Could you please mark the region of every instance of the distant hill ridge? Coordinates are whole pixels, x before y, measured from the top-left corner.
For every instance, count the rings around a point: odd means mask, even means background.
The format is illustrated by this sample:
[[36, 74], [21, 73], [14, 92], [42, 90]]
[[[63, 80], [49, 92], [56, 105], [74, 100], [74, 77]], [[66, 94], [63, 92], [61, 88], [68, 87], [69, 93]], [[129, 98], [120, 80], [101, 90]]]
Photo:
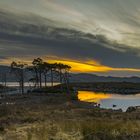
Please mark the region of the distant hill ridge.
[[134, 77], [136, 76], [132, 77], [120, 77], [106, 76], [99, 76], [94, 74], [80, 73], [78, 74], [71, 74], [71, 78], [70, 78], [72, 82], [131, 82], [140, 83], [140, 77]]
[[[84, 73], [80, 73], [78, 74], [70, 74], [70, 82], [129, 82], [140, 83], [140, 77], [121, 77], [105, 76], [100, 76], [93, 74]], [[0, 82], [2, 81], [3, 73], [7, 73], [7, 75], [10, 75], [8, 74], [10, 71], [10, 67], [6, 66], [0, 66]], [[7, 76], [7, 81], [11, 82], [12, 81], [16, 81], [15, 77], [14, 76]], [[27, 76], [28, 78], [31, 76]], [[27, 79], [26, 80], [27, 82]]]

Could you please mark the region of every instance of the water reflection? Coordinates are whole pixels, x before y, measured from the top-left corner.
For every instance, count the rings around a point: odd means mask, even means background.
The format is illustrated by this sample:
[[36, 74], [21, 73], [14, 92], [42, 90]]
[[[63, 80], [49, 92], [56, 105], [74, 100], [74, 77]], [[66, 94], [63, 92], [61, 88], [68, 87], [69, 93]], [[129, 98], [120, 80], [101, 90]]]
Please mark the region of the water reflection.
[[110, 109], [108, 108], [117, 109], [123, 109], [121, 110], [126, 111], [127, 108], [131, 106], [140, 106], [140, 94], [132, 95], [127, 95], [111, 94], [99, 93], [88, 91], [79, 91], [78, 94], [78, 99], [81, 101], [90, 102], [94, 102], [100, 104], [101, 109], [102, 108], [105, 108]]
[[79, 92], [78, 97], [78, 99], [81, 101], [90, 102], [101, 103], [99, 102], [103, 99], [108, 99], [112, 96], [110, 94], [98, 93], [87, 91], [79, 91], [78, 94]]

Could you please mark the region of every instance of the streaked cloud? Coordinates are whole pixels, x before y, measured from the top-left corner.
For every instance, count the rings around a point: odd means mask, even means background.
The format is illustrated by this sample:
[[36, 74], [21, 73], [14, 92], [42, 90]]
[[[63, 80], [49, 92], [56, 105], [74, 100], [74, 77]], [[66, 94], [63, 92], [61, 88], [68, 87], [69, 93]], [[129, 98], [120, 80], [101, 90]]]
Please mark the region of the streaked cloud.
[[80, 67], [84, 67], [83, 72], [99, 72], [114, 73], [123, 72], [130, 73], [132, 72], [139, 73], [140, 65], [139, 67], [140, 57], [140, 1], [138, 0], [100, 0], [56, 0], [5, 0], [0, 2], [0, 49], [1, 55], [0, 53], [1, 64], [8, 64], [12, 58], [20, 59], [22, 57], [26, 57], [29, 62], [31, 58], [38, 57], [53, 56], [58, 57], [60, 61], [64, 61], [78, 68], [72, 71], [79, 71]]

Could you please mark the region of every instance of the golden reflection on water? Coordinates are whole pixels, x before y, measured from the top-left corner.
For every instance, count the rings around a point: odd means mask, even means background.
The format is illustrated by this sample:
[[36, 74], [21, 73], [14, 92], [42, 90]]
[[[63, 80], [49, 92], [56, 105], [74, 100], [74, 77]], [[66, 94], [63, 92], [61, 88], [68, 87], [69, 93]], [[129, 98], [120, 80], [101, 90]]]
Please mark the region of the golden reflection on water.
[[98, 93], [93, 92], [89, 91], [79, 91], [78, 94], [78, 98], [80, 101], [91, 102], [99, 103], [102, 99], [107, 99], [111, 98], [111, 95], [110, 94]]

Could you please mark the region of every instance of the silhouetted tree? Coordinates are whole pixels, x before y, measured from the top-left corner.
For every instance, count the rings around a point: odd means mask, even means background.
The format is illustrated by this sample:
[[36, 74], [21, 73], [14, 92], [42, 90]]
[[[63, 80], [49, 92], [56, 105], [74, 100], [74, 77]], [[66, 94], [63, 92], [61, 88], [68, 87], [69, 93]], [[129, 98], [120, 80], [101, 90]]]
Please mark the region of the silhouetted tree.
[[71, 67], [67, 65], [60, 63], [49, 63], [45, 62], [40, 58], [36, 58], [38, 59], [34, 59], [31, 66], [28, 67], [28, 70], [35, 74], [35, 77], [31, 78], [32, 81], [36, 81], [36, 85], [37, 84], [39, 83], [39, 87], [42, 88], [42, 80], [46, 81], [45, 82], [45, 88], [47, 85], [47, 76], [50, 75], [51, 85], [52, 88], [54, 85], [54, 79], [58, 77], [59, 79], [61, 90], [62, 88], [62, 84], [64, 81], [67, 88], [68, 90], [69, 84], [69, 71]]
[[33, 69], [34, 69], [36, 73], [36, 77], [37, 83], [39, 80], [40, 89], [42, 86], [42, 80], [43, 66], [43, 60], [40, 58], [36, 58], [38, 59], [34, 59], [32, 63], [33, 65]]
[[17, 81], [18, 83], [19, 81], [19, 86], [21, 89], [22, 94], [24, 94], [24, 81], [25, 71], [27, 64], [25, 64], [20, 62], [16, 63], [18, 62], [12, 62], [11, 65], [11, 72], [15, 74]]
[[61, 91], [64, 89], [62, 89], [63, 87], [62, 88], [63, 78], [63, 74], [64, 64], [60, 63], [56, 63], [56, 72], [57, 72], [59, 76], [59, 80]]
[[56, 66], [57, 71], [59, 74], [59, 79], [61, 91], [62, 91], [62, 86], [63, 80], [65, 84], [67, 88], [67, 89], [69, 93], [69, 70], [72, 68], [69, 66], [61, 63], [57, 63]]
[[54, 84], [54, 73], [56, 69], [56, 63], [54, 64], [49, 64], [48, 66], [50, 71], [51, 79], [51, 85], [53, 88]]
[[43, 62], [42, 68], [43, 70], [44, 79], [45, 83], [45, 87], [47, 87], [47, 75], [50, 69], [50, 64], [46, 62]]
[[36, 67], [34, 66], [28, 66], [28, 68], [27, 68], [29, 72], [32, 72], [30, 73], [34, 76], [28, 80], [30, 81], [28, 82], [32, 82], [33, 83], [35, 88], [39, 85], [38, 82], [39, 84], [38, 72]]
[[63, 67], [64, 71], [64, 75], [65, 83], [67, 88], [68, 94], [69, 92], [69, 72], [71, 68], [69, 65], [64, 65]]

